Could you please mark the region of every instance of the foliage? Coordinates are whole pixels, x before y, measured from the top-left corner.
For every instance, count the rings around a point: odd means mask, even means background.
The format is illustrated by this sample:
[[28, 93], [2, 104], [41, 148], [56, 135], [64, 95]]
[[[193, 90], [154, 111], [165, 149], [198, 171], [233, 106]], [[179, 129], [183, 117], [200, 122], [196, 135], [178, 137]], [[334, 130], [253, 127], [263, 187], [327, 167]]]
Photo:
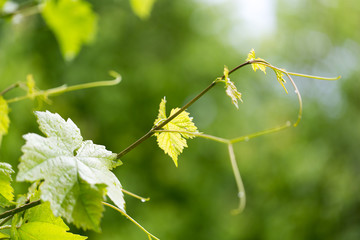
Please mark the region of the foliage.
[[[261, 57], [291, 69], [331, 76], [340, 71], [345, 77], [338, 83], [318, 83], [294, 78], [304, 96], [304, 120], [300, 128], [248, 142], [249, 135], [239, 137], [245, 144], [228, 144], [237, 133], [247, 133], [274, 126], [291, 118], [294, 91], [276, 75], [291, 83], [284, 71], [275, 71], [275, 76], [289, 91], [289, 96], [279, 94], [270, 82], [258, 82], [258, 76], [245, 70], [231, 76], [232, 83], [238, 87], [246, 104], [239, 105], [238, 112], [225, 104], [229, 99], [220, 97], [216, 89], [186, 111], [190, 111], [201, 131], [225, 136], [224, 142], [237, 158], [246, 185], [249, 205], [241, 216], [229, 217], [227, 209], [234, 205], [234, 185], [229, 178], [230, 172], [223, 145], [197, 139], [182, 156], [178, 169], [160, 160], [162, 151], [154, 149], [154, 144], [147, 144], [120, 159], [127, 165], [115, 170], [122, 183], [140, 192], [146, 192], [154, 198], [149, 207], [136, 206], [136, 210], [151, 229], [165, 239], [195, 238], [200, 239], [274, 239], [280, 236], [290, 239], [326, 238], [357, 239], [358, 233], [354, 211], [359, 205], [356, 188], [352, 183], [357, 181], [356, 167], [358, 134], [358, 98], [356, 81], [348, 81], [356, 78], [357, 46], [359, 39], [356, 31], [357, 15], [352, 13], [360, 5], [355, 2], [310, 2], [306, 0], [293, 5], [281, 0], [277, 7], [276, 32], [247, 42], [249, 32], [237, 22], [236, 29], [241, 34], [225, 33], [226, 29], [235, 27], [226, 20], [233, 6], [223, 9], [218, 5], [199, 6], [190, 1], [158, 1], [157, 10], [147, 22], [138, 20], [127, 10], [129, 2], [91, 1], [99, 17], [98, 40], [70, 63], [63, 63], [53, 38], [39, 18], [26, 18], [26, 23], [16, 26], [16, 33], [1, 22], [1, 89], [32, 72], [41, 86], [55, 86], [67, 83], [72, 84], [101, 75], [110, 67], [120, 69], [128, 81], [121, 88], [93, 91], [84, 91], [79, 94], [62, 97], [52, 106], [36, 106], [71, 117], [81, 128], [83, 136], [105, 145], [110, 149], [122, 148], [133, 141], [133, 137], [147, 131], [153, 120], [158, 99], [166, 93], [174, 106], [179, 106], [186, 99], [190, 99], [206, 80], [216, 76], [226, 61], [230, 65], [238, 61], [240, 55], [244, 55], [244, 46], [254, 46]], [[9, 134], [3, 138], [0, 160], [11, 162], [14, 167], [20, 154], [21, 135], [34, 130], [34, 117], [28, 118], [32, 103], [15, 104], [7, 102], [11, 108]], [[103, 233], [86, 232], [90, 239], [141, 238], [137, 230], [118, 219], [116, 215], [105, 214], [102, 223]], [[27, 191], [14, 181], [13, 186], [20, 192]], [[4, 100], [10, 100], [17, 90], [5, 95]], [[315, 17], [320, 11], [323, 17], [320, 23]], [[236, 49], [226, 43], [230, 40], [236, 42]], [[249, 26], [258, 33], [260, 29], [252, 26], [254, 18]], [[272, 77], [272, 71], [268, 71], [267, 77]], [[290, 122], [285, 123], [284, 128], [291, 126]], [[128, 207], [134, 204], [128, 199]], [[46, 95], [38, 95], [37, 100]], [[216, 14], [223, 11], [228, 14]]]
[[[232, 212], [237, 214], [242, 212], [245, 206], [245, 191], [237, 165], [233, 148], [233, 144], [248, 139], [279, 131], [291, 125], [287, 123], [283, 126], [232, 139], [227, 139], [199, 133], [191, 118], [185, 110], [193, 104], [201, 97], [218, 83], [225, 82], [226, 94], [231, 97], [234, 105], [238, 108], [237, 99], [241, 100], [241, 95], [229, 78], [230, 74], [243, 67], [250, 64], [256, 64], [257, 68], [263, 69], [260, 65], [268, 66], [276, 71], [283, 71], [293, 83], [295, 90], [298, 89], [289, 74], [303, 76], [300, 74], [287, 72], [271, 65], [263, 59], [250, 58], [256, 54], [251, 50], [247, 61], [230, 71], [225, 67], [223, 76], [218, 78], [195, 97], [181, 108], [172, 109], [168, 118], [166, 112], [166, 101], [164, 97], [160, 104], [158, 116], [154, 123], [154, 127], [150, 131], [119, 154], [106, 150], [104, 146], [95, 144], [90, 140], [84, 141], [79, 129], [70, 118], [66, 122], [59, 114], [48, 112], [35, 112], [40, 129], [45, 137], [32, 133], [23, 136], [26, 142], [22, 149], [23, 154], [20, 160], [19, 169], [17, 176], [17, 181], [41, 182], [37, 201], [31, 202], [39, 204], [44, 201], [49, 210], [40, 208], [46, 216], [50, 210], [54, 216], [36, 218], [32, 216], [33, 209], [28, 210], [23, 218], [15, 214], [20, 208], [15, 208], [12, 213], [2, 217], [13, 217], [12, 226], [12, 234], [14, 239], [26, 239], [33, 235], [40, 239], [45, 239], [55, 235], [60, 238], [71, 239], [83, 239], [66, 232], [68, 228], [63, 223], [59, 216], [64, 218], [69, 222], [80, 228], [100, 231], [100, 220], [102, 216], [103, 209], [102, 205], [109, 206], [120, 212], [137, 225], [151, 238], [158, 239], [147, 231], [126, 213], [122, 187], [118, 179], [110, 170], [122, 164], [119, 158], [127, 153], [152, 135], [156, 136], [159, 147], [172, 158], [176, 166], [178, 166], [178, 157], [187, 145], [186, 138], [201, 137], [227, 144], [231, 163], [238, 189], [239, 207]], [[10, 183], [11, 166], [4, 164], [4, 184], [6, 188], [2, 195], [4, 197], [3, 206], [9, 205], [13, 198]], [[33, 99], [37, 92], [33, 78], [29, 75], [26, 82], [27, 93], [25, 97]], [[60, 89], [60, 92], [89, 87], [88, 83], [83, 85]], [[109, 196], [117, 207], [103, 202], [105, 195]], [[298, 93], [300, 108], [298, 120], [294, 125], [295, 127], [301, 118], [302, 107], [300, 93]], [[45, 227], [50, 231], [40, 234], [39, 230]], [[10, 87], [3, 92], [7, 92], [19, 84]], [[114, 84], [112, 80], [103, 85], [110, 85]], [[90, 87], [102, 85], [94, 83]], [[24, 204], [21, 208], [28, 209]], [[47, 96], [47, 92], [41, 94]], [[116, 78], [115, 84], [119, 82]], [[117, 77], [116, 73], [111, 73]]]
[[[48, 239], [71, 240], [78, 240], [87, 239], [87, 237], [77, 235], [67, 232], [69, 229], [67, 225], [63, 221], [60, 217], [55, 217], [50, 207], [50, 202], [45, 202], [26, 211], [23, 217], [18, 216], [14, 217], [13, 225], [18, 227], [12, 229], [12, 239], [22, 239], [20, 240], [35, 239], [44, 240]], [[31, 194], [30, 200], [34, 201], [39, 199], [39, 191]]]
[[0, 162], [0, 207], [7, 207], [11, 205], [14, 197], [13, 195], [13, 191], [14, 191], [11, 185], [10, 184], [11, 178], [11, 174], [14, 173], [10, 164]]
[[7, 134], [10, 122], [8, 115], [9, 113], [8, 105], [4, 98], [1, 95], [0, 98], [0, 146], [1, 144], [2, 135]]
[[28, 134], [24, 136], [26, 143], [22, 149], [23, 153], [19, 167], [19, 172], [17, 176], [18, 181], [30, 181], [45, 180], [41, 187], [41, 200], [50, 202], [52, 210], [56, 216], [62, 216], [69, 222], [73, 222], [77, 226], [86, 229], [92, 229], [99, 230], [99, 224], [103, 209], [101, 203], [105, 194], [121, 209], [124, 210], [124, 202], [121, 184], [114, 174], [110, 170], [122, 163], [116, 160], [116, 154], [106, 150], [104, 146], [96, 145], [91, 141], [84, 141], [77, 126], [69, 119], [65, 121], [57, 114], [53, 114], [49, 112], [37, 112], [36, 115], [38, 119], [39, 127], [46, 136], [45, 138], [36, 134]]
[[[195, 136], [190, 134], [175, 131], [184, 131], [192, 133], [198, 133], [197, 128], [192, 121], [192, 119], [186, 111], [184, 111], [161, 129], [170, 131], [168, 132], [161, 132], [155, 133], [159, 147], [167, 154], [171, 157], [177, 167], [178, 165], [178, 157], [183, 150], [187, 145], [186, 139], [190, 139]], [[154, 123], [155, 127], [156, 126], [167, 119], [166, 112], [166, 101], [164, 97], [161, 101], [158, 116]], [[180, 108], [171, 109], [170, 116], [180, 110]]]
[[[223, 81], [225, 82], [226, 94], [231, 98], [232, 102], [238, 110], [238, 101], [239, 99], [242, 103], [241, 94], [240, 91], [239, 93], [234, 83], [230, 80], [229, 75], [229, 71], [227, 67], [225, 65], [224, 70], [224, 79]], [[222, 81], [221, 77], [218, 81]]]

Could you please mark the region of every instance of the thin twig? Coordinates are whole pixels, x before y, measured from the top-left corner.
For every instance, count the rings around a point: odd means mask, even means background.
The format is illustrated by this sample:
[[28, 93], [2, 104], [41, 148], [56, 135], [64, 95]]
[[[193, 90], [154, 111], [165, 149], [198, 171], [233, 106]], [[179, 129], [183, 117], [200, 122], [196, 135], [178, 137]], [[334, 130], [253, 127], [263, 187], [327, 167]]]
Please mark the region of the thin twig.
[[136, 225], [143, 231], [146, 233], [150, 240], [153, 238], [157, 240], [159, 240], [159, 238], [158, 238], [149, 232], [143, 227], [135, 220], [132, 218], [126, 213], [122, 210], [118, 208], [117, 207], [105, 202], [102, 202], [102, 204], [111, 208], [121, 213], [122, 214], [128, 219]]
[[282, 130], [291, 126], [291, 125], [290, 121], [289, 121], [285, 123], [285, 124], [278, 127], [276, 127], [261, 131], [239, 137], [229, 140], [231, 143], [235, 143], [243, 141], [247, 141], [253, 138], [268, 134], [277, 132]]
[[[154, 134], [156, 130], [159, 130], [167, 124], [184, 111], [197, 101], [199, 99], [219, 82], [219, 80], [215, 80], [206, 88], [186, 104], [176, 112], [158, 125], [153, 128], [148, 132], [129, 146], [119, 153], [117, 156], [118, 160], [120, 158], [129, 152], [143, 142], [149, 138]], [[242, 64], [241, 64], [229, 71], [229, 75], [239, 69], [251, 63], [252, 62], [248, 61]], [[224, 74], [220, 79], [220, 80], [224, 78]]]
[[[118, 84], [121, 80], [121, 76], [119, 74], [115, 76], [114, 75], [115, 79], [114, 80], [102, 81], [80, 84], [71, 86], [67, 86], [65, 85], [58, 87], [46, 90], [37, 91], [30, 95], [28, 93], [27, 95], [14, 98], [7, 100], [8, 103], [18, 102], [19, 101], [40, 96], [45, 96], [56, 95], [72, 91], [83, 89], [98, 87], [106, 86], [110, 86]], [[116, 74], [112, 71], [112, 75]]]
[[310, 78], [319, 80], [332, 81], [338, 80], [342, 77], [341, 76], [335, 77], [323, 77], [311, 75], [296, 73], [290, 72], [286, 72], [290, 75], [302, 77], [306, 78]]
[[231, 163], [231, 164], [235, 178], [236, 183], [238, 190], [239, 205], [238, 208], [233, 210], [232, 212], [233, 214], [237, 214], [241, 213], [244, 209], [246, 205], [246, 196], [244, 186], [241, 177], [240, 173], [236, 160], [233, 148], [233, 146], [230, 142], [228, 145], [228, 147], [229, 155]]
[[14, 83], [16, 84], [13, 84], [8, 87], [2, 91], [0, 92], [0, 96], [2, 96], [11, 90], [20, 86], [20, 84], [18, 83]]
[[140, 200], [141, 202], [145, 202], [150, 200], [150, 198], [145, 198], [131, 192], [124, 189], [122, 189], [122, 191], [123, 193], [135, 198]]
[[15, 214], [26, 210], [41, 204], [41, 200], [37, 200], [23, 205], [19, 207], [9, 210], [0, 214], [0, 219], [6, 218], [6, 217], [15, 215]]

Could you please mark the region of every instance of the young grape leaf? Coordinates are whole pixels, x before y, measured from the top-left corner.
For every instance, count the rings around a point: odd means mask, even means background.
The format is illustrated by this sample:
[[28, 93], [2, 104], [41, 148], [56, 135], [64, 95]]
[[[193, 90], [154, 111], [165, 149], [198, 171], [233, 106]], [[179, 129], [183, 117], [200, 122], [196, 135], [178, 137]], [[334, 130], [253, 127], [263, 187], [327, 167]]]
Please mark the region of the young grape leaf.
[[9, 111], [9, 110], [7, 102], [1, 95], [0, 98], [0, 146], [1, 144], [2, 136], [6, 134], [7, 134], [10, 122], [9, 115], [8, 117]]
[[[254, 71], [256, 72], [257, 69], [259, 69], [266, 74], [266, 66], [262, 64], [257, 63], [253, 63], [251, 64]], [[246, 60], [246, 61], [257, 60], [267, 62], [263, 59], [259, 58], [255, 58], [255, 53], [254, 49], [250, 49], [252, 50], [250, 51]]]
[[17, 181], [34, 181], [43, 179], [44, 183], [40, 187], [42, 200], [50, 202], [53, 213], [57, 216], [61, 216], [78, 226], [84, 229], [92, 229], [99, 230], [98, 226], [102, 215], [103, 208], [101, 204], [106, 193], [113, 202], [121, 209], [125, 211], [124, 207], [125, 203], [123, 198], [122, 187], [119, 181], [113, 173], [108, 171], [122, 163], [116, 159], [116, 154], [106, 150], [104, 146], [93, 144], [92, 140], [83, 141], [79, 128], [69, 119], [66, 122], [60, 115], [47, 112], [35, 112], [38, 120], [40, 130], [47, 136], [45, 137], [32, 133], [24, 135], [26, 143], [22, 148], [23, 153], [19, 167], [19, 172], [17, 176]]
[[[23, 219], [18, 218], [17, 226], [12, 232], [12, 238], [16, 239], [27, 240], [46, 240], [50, 239], [55, 240], [82, 240], [88, 238], [83, 236], [73, 234], [68, 232], [69, 228], [63, 221], [60, 217], [55, 217], [52, 212], [50, 206], [50, 202], [45, 202], [37, 206], [29, 209], [25, 213]], [[31, 198], [31, 201], [34, 201], [34, 198]]]
[[[194, 135], [184, 133], [174, 132], [158, 132], [154, 134], [156, 135], [158, 144], [161, 149], [172, 158], [177, 168], [178, 165], [178, 157], [183, 150], [187, 145], [186, 139], [194, 138]], [[176, 131], [183, 131], [195, 133], [198, 133], [197, 128], [192, 121], [192, 117], [190, 117], [188, 112], [184, 111], [163, 127], [163, 130]], [[166, 114], [166, 101], [164, 97], [160, 104], [158, 116], [153, 125], [157, 125], [167, 119]], [[170, 116], [179, 110], [179, 108], [171, 109]]]
[[62, 54], [66, 60], [72, 60], [79, 52], [82, 45], [91, 43], [95, 35], [97, 26], [97, 17], [91, 8], [91, 4], [83, 0], [46, 0], [42, 11], [42, 15], [44, 19], [54, 33], [60, 45]]
[[150, 15], [153, 5], [155, 2], [155, 0], [130, 0], [130, 3], [134, 13], [139, 17], [142, 19], [147, 19]]
[[239, 108], [238, 105], [238, 101], [239, 99], [242, 103], [243, 102], [241, 98], [242, 95], [241, 94], [237, 89], [234, 83], [230, 80], [229, 75], [229, 71], [226, 65], [224, 68], [224, 79], [225, 83], [226, 93], [231, 99], [233, 104], [234, 104], [237, 109]]
[[[286, 92], [287, 94], [288, 92], [284, 84], [285, 83], [286, 83], [285, 79], [283, 77], [284, 75], [282, 71], [286, 71], [283, 69], [279, 69], [270, 65], [270, 69], [271, 67], [274, 71], [276, 75], [278, 81], [282, 86]], [[257, 60], [267, 63], [264, 59], [259, 58], [255, 58], [255, 52], [253, 48], [249, 53], [247, 58], [246, 61]], [[267, 66], [262, 64], [256, 63], [252, 63], [252, 67], [255, 72], [258, 68], [266, 74], [266, 68]]]
[[[282, 77], [284, 76], [283, 72], [278, 69], [274, 69], [276, 68], [273, 69], [276, 75], [278, 81], [282, 86], [287, 94], [288, 92], [284, 84], [286, 83], [286, 80]], [[283, 70], [282, 68], [281, 70]]]
[[10, 184], [11, 180], [11, 174], [15, 172], [12, 169], [11, 165], [3, 162], [0, 162], [0, 207], [6, 207], [12, 205], [12, 202], [14, 197], [13, 193], [14, 191]]

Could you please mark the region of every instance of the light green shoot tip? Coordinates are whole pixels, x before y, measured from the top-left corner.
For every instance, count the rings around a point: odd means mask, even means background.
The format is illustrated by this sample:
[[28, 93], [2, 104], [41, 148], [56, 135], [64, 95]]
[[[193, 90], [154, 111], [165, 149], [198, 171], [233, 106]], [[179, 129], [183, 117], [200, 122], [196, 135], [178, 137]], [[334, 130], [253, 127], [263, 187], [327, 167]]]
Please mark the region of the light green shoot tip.
[[114, 79], [116, 83], [114, 84], [117, 84], [121, 82], [122, 78], [120, 74], [115, 71], [111, 70], [109, 71], [109, 75], [115, 78], [116, 79]]

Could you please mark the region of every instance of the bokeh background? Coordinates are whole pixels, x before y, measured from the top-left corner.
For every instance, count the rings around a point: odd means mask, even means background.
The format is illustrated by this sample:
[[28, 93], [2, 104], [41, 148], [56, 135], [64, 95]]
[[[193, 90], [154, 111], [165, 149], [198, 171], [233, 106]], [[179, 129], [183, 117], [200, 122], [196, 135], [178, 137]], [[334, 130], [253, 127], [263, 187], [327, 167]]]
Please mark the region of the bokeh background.
[[[1, 161], [9, 162], [16, 168], [24, 141], [21, 136], [28, 132], [38, 132], [33, 111], [46, 109], [72, 119], [80, 128], [85, 139], [90, 139], [118, 153], [149, 130], [156, 116], [161, 98], [167, 97], [168, 109], [181, 106], [198, 93], [217, 77], [222, 75], [224, 64], [231, 68], [243, 62], [252, 47], [261, 58], [290, 71], [331, 77], [341, 75], [341, 80], [334, 82], [295, 78], [304, 100], [303, 119], [298, 127], [234, 145], [236, 156], [247, 193], [247, 207], [241, 215], [233, 216], [229, 212], [237, 206], [236, 186], [225, 145], [202, 139], [191, 140], [179, 160], [179, 168], [175, 167], [170, 158], [157, 147], [156, 140], [152, 138], [122, 158], [123, 165], [114, 170], [125, 189], [151, 198], [150, 202], [144, 203], [127, 196], [127, 212], [160, 239], [232, 240], [239, 239], [330, 239], [349, 240], [360, 239], [360, 202], [359, 191], [360, 169], [360, 83], [359, 79], [360, 43], [360, 1], [352, 0], [157, 0], [149, 18], [143, 21], [133, 13], [128, 1], [122, 0], [90, 1], [99, 18], [98, 32], [94, 43], [84, 47], [72, 62], [64, 61], [55, 37], [39, 15], [30, 16], [16, 24], [0, 19], [0, 89], [18, 81], [24, 81], [27, 74], [32, 73], [40, 89], [109, 79], [108, 70], [115, 70], [122, 74], [124, 80], [117, 86], [84, 90], [53, 97], [51, 105], [28, 101], [11, 104], [9, 135], [4, 136], [0, 152]], [[237, 111], [225, 94], [222, 86], [216, 87], [189, 109], [200, 131], [217, 136], [231, 138], [276, 126], [296, 119], [298, 106], [296, 97], [292, 90], [287, 96], [272, 73], [262, 74], [247, 67], [231, 76], [243, 96], [244, 102]], [[91, 239], [146, 239], [146, 235], [127, 219], [110, 209], [106, 209], [101, 225], [102, 233], [75, 231], [87, 235]], [[26, 192], [27, 184], [15, 183], [16, 193]], [[15, 90], [6, 97], [22, 94], [21, 90]]]

